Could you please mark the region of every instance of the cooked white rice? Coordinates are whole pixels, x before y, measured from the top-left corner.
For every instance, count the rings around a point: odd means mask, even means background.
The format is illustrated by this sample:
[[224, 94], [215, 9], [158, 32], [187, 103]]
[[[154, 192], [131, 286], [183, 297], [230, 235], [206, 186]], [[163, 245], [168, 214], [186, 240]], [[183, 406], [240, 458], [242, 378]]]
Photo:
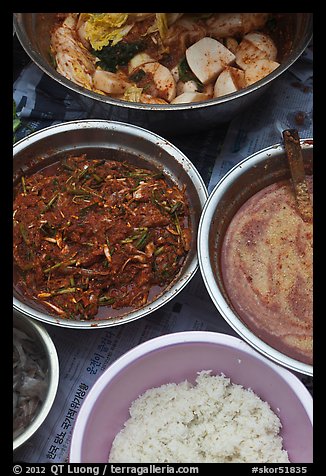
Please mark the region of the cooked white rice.
[[110, 463], [186, 463], [217, 462], [284, 463], [289, 462], [287, 453], [282, 447], [282, 439], [279, 433], [281, 426], [280, 420], [267, 403], [263, 401], [251, 390], [244, 389], [241, 385], [231, 383], [224, 375], [216, 376], [210, 375], [210, 371], [203, 371], [198, 374], [195, 386], [186, 381], [179, 384], [171, 383], [150, 389], [134, 401], [130, 408], [130, 417], [114, 440], [109, 457]]

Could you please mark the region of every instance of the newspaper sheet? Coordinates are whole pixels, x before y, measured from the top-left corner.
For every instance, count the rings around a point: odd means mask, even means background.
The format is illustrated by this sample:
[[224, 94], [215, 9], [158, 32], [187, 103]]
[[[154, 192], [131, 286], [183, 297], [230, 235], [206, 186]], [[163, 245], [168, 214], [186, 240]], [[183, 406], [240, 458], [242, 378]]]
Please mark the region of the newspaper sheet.
[[89, 390], [108, 365], [114, 361], [123, 354], [140, 343], [163, 334], [188, 330], [204, 330], [236, 335], [232, 328], [220, 317], [206, 291], [198, 270], [189, 286], [171, 301], [151, 315], [127, 324], [111, 328], [92, 330], [88, 331], [62, 328], [44, 324], [53, 340], [58, 352], [60, 368], [60, 378], [58, 390], [53, 407], [43, 425], [34, 437], [15, 453], [15, 461], [21, 461], [39, 463], [52, 462], [63, 462], [67, 460], [72, 429], [76, 419], [78, 411]]

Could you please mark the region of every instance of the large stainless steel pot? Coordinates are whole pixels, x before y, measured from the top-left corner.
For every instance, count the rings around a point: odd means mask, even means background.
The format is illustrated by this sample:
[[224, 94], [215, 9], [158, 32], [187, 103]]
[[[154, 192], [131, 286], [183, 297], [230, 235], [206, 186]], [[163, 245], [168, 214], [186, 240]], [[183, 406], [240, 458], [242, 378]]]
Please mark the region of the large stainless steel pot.
[[[286, 159], [283, 145], [279, 144], [262, 150], [243, 160], [229, 171], [217, 184], [206, 202], [200, 221], [198, 233], [198, 252], [200, 269], [207, 289], [217, 309], [230, 326], [247, 342], [267, 357], [284, 366], [301, 373], [309, 375], [313, 375], [313, 366], [290, 357], [276, 349], [263, 340], [256, 334], [240, 319], [229, 300], [222, 278], [221, 261], [221, 249], [225, 233], [230, 222], [236, 212], [244, 202], [261, 189], [277, 181], [290, 178], [290, 170]], [[312, 173], [313, 159], [313, 143], [312, 139], [301, 140], [304, 162], [308, 172]]]
[[[207, 129], [226, 123], [257, 100], [262, 95], [275, 79], [287, 70], [301, 55], [311, 40], [313, 17], [312, 13], [288, 13], [287, 33], [282, 32], [280, 42], [283, 46], [281, 66], [265, 78], [244, 89], [226, 96], [198, 103], [167, 105], [153, 105], [127, 102], [118, 100], [95, 93], [77, 85], [56, 72], [50, 58], [50, 33], [56, 13], [14, 13], [14, 25], [18, 39], [28, 55], [43, 71], [60, 84], [70, 89], [82, 104], [90, 118], [101, 118], [126, 122], [138, 125], [164, 135], [187, 134], [196, 131]], [[285, 37], [291, 39], [285, 41]]]
[[187, 198], [189, 203], [192, 228], [193, 232], [191, 248], [179, 273], [172, 283], [157, 298], [140, 309], [129, 312], [110, 319], [81, 321], [66, 319], [50, 315], [34, 301], [27, 300], [17, 288], [14, 283], [13, 307], [25, 315], [50, 324], [59, 325], [63, 327], [90, 329], [114, 326], [132, 321], [149, 314], [158, 309], [170, 300], [185, 287], [195, 273], [198, 267], [197, 247], [196, 242], [198, 225], [201, 213], [207, 197], [207, 191], [204, 183], [199, 173], [187, 157], [171, 143], [156, 134], [139, 127], [123, 123], [100, 120], [81, 120], [62, 123], [42, 130], [28, 136], [15, 144], [13, 153], [14, 167], [14, 184], [20, 179], [22, 174], [28, 174], [49, 164], [61, 160], [69, 155], [86, 153], [89, 158], [106, 158], [117, 160], [127, 160], [140, 166], [159, 169], [176, 184], [180, 187], [185, 186]]

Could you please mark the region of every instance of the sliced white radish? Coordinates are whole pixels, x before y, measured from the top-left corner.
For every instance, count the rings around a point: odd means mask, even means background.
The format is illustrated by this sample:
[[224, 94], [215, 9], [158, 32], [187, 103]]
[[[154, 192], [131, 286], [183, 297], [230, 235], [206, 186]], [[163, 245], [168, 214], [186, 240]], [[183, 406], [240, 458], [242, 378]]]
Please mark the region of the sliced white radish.
[[218, 97], [235, 92], [245, 87], [246, 85], [245, 79], [245, 75], [244, 71], [234, 67], [228, 66], [222, 72], [218, 77], [215, 83], [214, 88], [214, 97]]
[[176, 82], [177, 83], [179, 81], [180, 77], [179, 72], [179, 68], [177, 64], [176, 66], [171, 69], [170, 71]]
[[152, 80], [159, 97], [169, 102], [176, 97], [176, 83], [174, 78], [172, 74], [169, 69], [157, 62], [145, 63], [141, 68], [145, 73], [152, 76]]
[[274, 42], [270, 36], [266, 34], [264, 34], [260, 32], [251, 32], [246, 35], [246, 39], [250, 41], [265, 54], [265, 58], [270, 60], [275, 61], [277, 56], [277, 48]]
[[225, 44], [226, 48], [230, 50], [233, 54], [235, 54], [238, 47], [238, 42], [235, 38], [231, 37], [229, 37], [225, 39]]
[[266, 59], [261, 59], [249, 64], [245, 70], [245, 80], [247, 86], [252, 84], [262, 79], [275, 70], [280, 64], [280, 63]]
[[96, 70], [93, 77], [93, 84], [95, 88], [109, 94], [114, 94], [116, 95], [124, 93], [127, 88], [131, 86], [131, 84], [123, 79], [122, 77], [117, 74], [110, 72], [102, 70]]
[[186, 57], [189, 67], [198, 79], [204, 84], [214, 81], [224, 68], [235, 61], [235, 55], [230, 51], [220, 42], [210, 37], [204, 37], [186, 50]]
[[196, 81], [190, 80], [185, 82], [181, 81], [178, 81], [177, 83], [177, 87], [176, 94], [179, 95], [185, 92], [194, 92], [198, 91], [198, 84]]
[[205, 100], [210, 99], [210, 97], [208, 94], [197, 92], [185, 92], [175, 97], [171, 102], [171, 104], [189, 103], [194, 102], [204, 101]]
[[149, 55], [146, 53], [142, 52], [137, 54], [129, 61], [128, 66], [128, 74], [130, 75], [140, 66], [146, 63], [151, 62], [155, 62], [155, 60]]
[[277, 49], [272, 39], [268, 35], [258, 32], [252, 32], [245, 35], [238, 47], [235, 54], [236, 56], [236, 60], [237, 65], [244, 69], [251, 63], [256, 61], [260, 59], [267, 59], [275, 61], [277, 56]]

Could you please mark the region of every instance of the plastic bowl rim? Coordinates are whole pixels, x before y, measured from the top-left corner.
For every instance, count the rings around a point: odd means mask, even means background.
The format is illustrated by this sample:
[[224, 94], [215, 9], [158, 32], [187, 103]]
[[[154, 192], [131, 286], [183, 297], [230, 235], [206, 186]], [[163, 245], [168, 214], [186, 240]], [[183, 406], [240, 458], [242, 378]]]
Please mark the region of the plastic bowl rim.
[[256, 358], [270, 368], [281, 378], [287, 383], [302, 404], [312, 426], [313, 424], [313, 416], [312, 397], [308, 390], [298, 378], [288, 370], [276, 364], [259, 353], [240, 338], [226, 334], [218, 333], [211, 331], [185, 331], [161, 335], [141, 343], [129, 350], [112, 363], [99, 377], [90, 390], [81, 407], [73, 429], [69, 453], [69, 460], [73, 459], [74, 461], [81, 462], [81, 452], [84, 436], [83, 431], [87, 425], [89, 416], [94, 408], [94, 404], [106, 386], [122, 371], [129, 365], [141, 357], [145, 357], [152, 352], [174, 345], [189, 343], [206, 343], [226, 346], [235, 349], [237, 349]]

